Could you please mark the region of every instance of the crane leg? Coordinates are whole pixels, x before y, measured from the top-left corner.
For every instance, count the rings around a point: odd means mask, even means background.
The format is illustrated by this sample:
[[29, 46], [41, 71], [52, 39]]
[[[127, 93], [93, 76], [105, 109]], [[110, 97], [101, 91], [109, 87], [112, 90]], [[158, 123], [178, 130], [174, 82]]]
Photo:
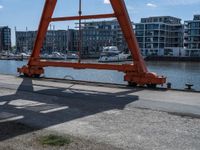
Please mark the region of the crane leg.
[[154, 73], [148, 72], [148, 71], [143, 58], [141, 55], [140, 49], [133, 29], [133, 25], [130, 19], [124, 0], [110, 0], [112, 6], [116, 17], [117, 18], [122, 31], [125, 39], [128, 45], [128, 47], [131, 52], [133, 60], [134, 65], [134, 69], [131, 71], [127, 71], [125, 75], [124, 79], [126, 82], [127, 80], [130, 85], [135, 85], [139, 84], [142, 85], [146, 84], [154, 86], [152, 85], [157, 84], [162, 84], [166, 82], [166, 78], [162, 77], [159, 76]]
[[29, 61], [27, 65], [28, 66], [23, 66], [22, 68], [18, 68], [18, 72], [21, 74], [24, 74], [25, 76], [34, 77], [38, 77], [42, 74], [44, 73], [44, 69], [42, 67], [38, 66], [34, 66], [32, 65], [34, 61], [40, 60], [40, 52], [42, 48], [45, 36], [48, 29], [48, 27], [51, 21], [53, 13], [54, 12], [57, 1], [58, 0], [46, 0], [43, 11], [39, 26], [37, 34], [36, 39], [32, 53], [31, 58], [30, 56]]

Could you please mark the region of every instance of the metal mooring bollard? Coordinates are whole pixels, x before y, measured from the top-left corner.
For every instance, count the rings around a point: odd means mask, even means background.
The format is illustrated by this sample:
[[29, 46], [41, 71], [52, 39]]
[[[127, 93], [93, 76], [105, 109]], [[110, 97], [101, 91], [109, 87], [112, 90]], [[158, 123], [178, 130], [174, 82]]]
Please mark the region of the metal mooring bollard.
[[171, 89], [172, 85], [169, 81], [167, 84], [167, 89]]
[[188, 88], [185, 89], [189, 90], [192, 90], [192, 87], [195, 85], [187, 83], [184, 85]]

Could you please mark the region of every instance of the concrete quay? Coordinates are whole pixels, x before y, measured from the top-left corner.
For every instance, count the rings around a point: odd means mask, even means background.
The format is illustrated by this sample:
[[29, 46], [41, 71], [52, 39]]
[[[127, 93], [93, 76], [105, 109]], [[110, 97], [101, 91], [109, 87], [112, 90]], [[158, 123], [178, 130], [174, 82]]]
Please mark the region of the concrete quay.
[[[50, 79], [37, 79], [23, 78], [6, 75], [0, 75], [0, 125], [10, 121], [17, 121], [39, 129], [46, 129], [50, 131], [54, 131], [67, 134], [102, 143], [109, 144], [119, 149], [150, 150], [154, 149], [157, 150], [199, 150], [200, 146], [200, 93], [169, 90], [162, 89], [154, 90], [139, 88], [133, 88], [120, 85], [97, 84], [95, 83]], [[7, 140], [27, 133], [22, 133], [14, 134], [0, 139], [0, 144]]]

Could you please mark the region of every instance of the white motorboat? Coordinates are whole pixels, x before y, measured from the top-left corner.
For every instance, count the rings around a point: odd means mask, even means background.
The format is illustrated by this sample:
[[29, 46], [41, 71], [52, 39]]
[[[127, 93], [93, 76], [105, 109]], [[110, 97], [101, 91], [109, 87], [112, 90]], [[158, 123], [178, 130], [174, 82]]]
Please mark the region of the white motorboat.
[[66, 59], [78, 59], [80, 57], [75, 53], [69, 53], [66, 55]]
[[63, 54], [59, 52], [53, 52], [52, 54], [47, 57], [50, 59], [65, 59], [65, 58], [64, 54]]
[[99, 59], [99, 62], [119, 62], [128, 60], [131, 55], [132, 54], [128, 53], [127, 54], [118, 50], [119, 49], [115, 46], [110, 46], [108, 47], [104, 47]]

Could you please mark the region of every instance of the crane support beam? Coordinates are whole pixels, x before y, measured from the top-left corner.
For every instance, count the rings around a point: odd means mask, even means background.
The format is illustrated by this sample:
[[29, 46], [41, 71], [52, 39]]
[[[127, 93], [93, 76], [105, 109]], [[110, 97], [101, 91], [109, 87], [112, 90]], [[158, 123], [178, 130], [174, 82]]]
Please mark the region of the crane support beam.
[[115, 14], [100, 14], [96, 15], [93, 15], [79, 16], [63, 17], [53, 18], [51, 20], [52, 22], [61, 21], [67, 21], [78, 20], [82, 19], [81, 20], [91, 19], [95, 19], [108, 18], [114, 18], [115, 16]]
[[144, 85], [148, 83], [154, 83], [161, 84], [165, 82], [166, 80], [163, 76], [159, 77], [156, 75], [152, 73], [144, 73], [140, 72], [139, 74], [136, 70], [138, 69], [133, 65], [131, 64], [124, 64], [120, 65], [112, 64], [98, 64], [84, 63], [80, 63], [62, 62], [48, 61], [42, 60], [38, 60], [40, 61], [33, 61], [32, 63], [32, 67], [30, 68], [26, 67], [28, 66], [23, 66], [23, 67], [18, 69], [19, 74], [20, 73], [24, 73], [27, 76], [33, 77], [44, 73], [43, 67], [65, 67], [77, 69], [90, 69], [109, 70], [115, 70], [120, 72], [124, 72], [126, 75], [124, 76], [124, 80], [127, 81], [131, 80], [134, 83], [141, 84], [139, 85]]
[[64, 62], [47, 61], [42, 61], [43, 60], [39, 61], [34, 61], [32, 64], [32, 66], [47, 67], [51, 66], [54, 67], [65, 67], [77, 69], [93, 69], [110, 70], [114, 70], [122, 72], [132, 71], [135, 70], [134, 67], [134, 65], [124, 64], [120, 65], [112, 64], [98, 64], [86, 63], [82, 63], [76, 64], [78, 63]]

